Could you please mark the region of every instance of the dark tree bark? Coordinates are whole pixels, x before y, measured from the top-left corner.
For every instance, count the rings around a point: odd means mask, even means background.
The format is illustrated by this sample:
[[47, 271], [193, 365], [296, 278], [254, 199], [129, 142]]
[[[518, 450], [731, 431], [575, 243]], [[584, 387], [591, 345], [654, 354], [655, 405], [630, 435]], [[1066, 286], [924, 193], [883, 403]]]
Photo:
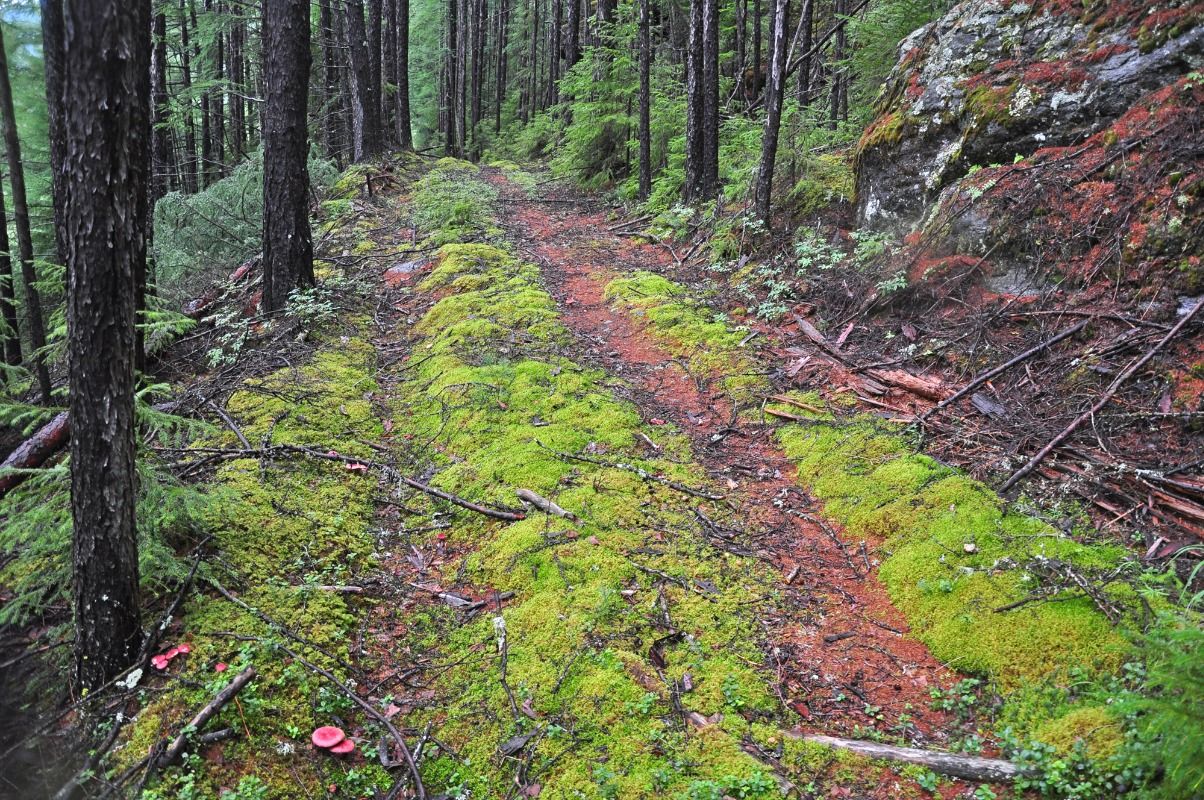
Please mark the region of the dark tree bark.
[[228, 72], [232, 93], [230, 105], [230, 126], [232, 130], [231, 142], [235, 155], [240, 160], [246, 156], [246, 124], [244, 98], [246, 91], [246, 77], [244, 59], [246, 32], [245, 22], [241, 11], [236, 11], [237, 16], [230, 33], [230, 45], [228, 49]]
[[567, 18], [566, 72], [574, 66], [581, 58], [580, 34], [581, 24], [581, 0], [566, 0], [569, 4]]
[[339, 90], [339, 76], [338, 71], [339, 57], [338, 38], [335, 28], [331, 0], [319, 0], [319, 27], [321, 40], [323, 61], [323, 113], [322, 128], [324, 136], [325, 151], [328, 157], [333, 158], [341, 170], [343, 166], [343, 139], [342, 96]]
[[399, 143], [396, 109], [397, 105], [396, 85], [397, 71], [397, 45], [398, 19], [397, 0], [384, 0], [383, 9], [382, 46], [382, 85], [387, 88], [382, 89], [382, 125], [395, 144]]
[[652, 52], [650, 14], [650, 0], [640, 0], [639, 13], [639, 129], [638, 133], [639, 145], [639, 199], [646, 200], [651, 192], [651, 182], [650, 83], [650, 71]]
[[264, 218], [263, 252], [264, 304], [268, 312], [284, 308], [291, 290], [314, 285], [312, 241], [308, 212], [309, 198], [307, 112], [310, 63], [310, 0], [265, 0], [263, 10], [265, 106], [264, 121]]
[[180, 0], [181, 74], [182, 87], [186, 102], [184, 107], [185, 155], [183, 160], [185, 189], [190, 194], [198, 191], [198, 167], [197, 160], [195, 123], [193, 115], [192, 84], [192, 48], [190, 44], [189, 19], [187, 0]]
[[507, 51], [509, 12], [509, 0], [498, 0], [499, 4], [497, 19], [497, 28], [495, 36], [496, 45], [495, 88], [494, 110], [495, 116], [495, 133], [500, 133], [501, 127], [502, 108], [504, 101], [507, 84]]
[[531, 0], [531, 15], [530, 19], [531, 29], [529, 63], [529, 70], [527, 94], [528, 104], [528, 118], [533, 118], [538, 111], [537, 94], [539, 67], [538, 33], [540, 25], [540, 11], [539, 0]]
[[[768, 228], [771, 221], [771, 197], [786, 78], [787, 39], [786, 34], [789, 12], [789, 0], [776, 0], [774, 11], [770, 57], [770, 72], [766, 92], [767, 114], [762, 141], [762, 149], [758, 177], [755, 189], [755, 211]], [[809, 5], [812, 0], [805, 0]]]
[[762, 77], [762, 7], [761, 0], [754, 0], [753, 11], [753, 60], [754, 78], [760, 84]]
[[812, 62], [811, 50], [813, 46], [814, 34], [814, 0], [804, 0], [801, 23], [802, 28], [801, 49], [803, 55], [799, 63], [798, 94], [798, 101], [801, 107], [805, 107], [810, 103]]
[[460, 0], [458, 7], [458, 35], [455, 56], [458, 66], [456, 75], [457, 79], [455, 87], [457, 113], [454, 120], [457, 153], [463, 157], [467, 141], [466, 126], [468, 112], [467, 95], [469, 60], [468, 62], [469, 36], [470, 0]]
[[447, 52], [444, 64], [445, 80], [444, 92], [445, 136], [445, 153], [451, 156], [458, 155], [456, 133], [457, 103], [458, 96], [457, 91], [459, 66], [456, 57], [456, 51], [458, 40], [458, 25], [459, 17], [457, 0], [448, 0], [447, 33]]
[[378, 155], [382, 149], [382, 140], [378, 97], [373, 91], [372, 69], [369, 48], [368, 36], [365, 25], [363, 0], [346, 0], [344, 11], [350, 54], [353, 95], [352, 100], [353, 156], [355, 161], [362, 161]]
[[153, 24], [152, 77], [152, 160], [151, 207], [153, 213], [154, 203], [165, 195], [172, 187], [172, 177], [175, 173], [171, 133], [168, 124], [167, 52], [166, 29], [166, 15], [161, 12], [154, 16]]
[[63, 96], [50, 99], [63, 105], [66, 137], [65, 162], [54, 166], [63, 172], [67, 190], [66, 219], [68, 250], [68, 369], [70, 382], [71, 468], [71, 504], [73, 520], [73, 596], [75, 615], [75, 681], [81, 689], [95, 690], [131, 664], [141, 645], [137, 542], [135, 523], [135, 458], [134, 379], [136, 274], [145, 263], [150, 131], [151, 0], [65, 0]]
[[[205, 88], [200, 95], [201, 137], [201, 152], [200, 175], [201, 188], [207, 188], [214, 180], [214, 166], [211, 125], [211, 97], [210, 90]], [[197, 33], [193, 38], [193, 64], [199, 79], [204, 81], [205, 77], [202, 71], [204, 67], [204, 55], [201, 45], [195, 0], [188, 0], [188, 11], [193, 31]]]
[[559, 71], [561, 48], [561, 32], [563, 24], [563, 0], [552, 0], [553, 11], [549, 50], [550, 56], [547, 96], [547, 102], [549, 106], [555, 105], [559, 102], [557, 82], [560, 77]]
[[[369, 70], [370, 92], [374, 105], [373, 109], [378, 119], [383, 121], [383, 65], [382, 57], [383, 43], [383, 11], [382, 0], [367, 0], [367, 42], [369, 61]], [[383, 122], [381, 128], [381, 146], [383, 150]]]
[[703, 108], [704, 104], [703, 69], [703, 5], [705, 0], [690, 0], [689, 28], [685, 53], [687, 112], [686, 126], [684, 199], [687, 204], [701, 200], [703, 196]]
[[703, 92], [702, 129], [702, 198], [708, 200], [717, 197], [719, 185], [718, 174], [719, 130], [719, 19], [718, 0], [703, 0], [703, 45], [702, 68]]
[[[41, 21], [43, 36], [43, 56], [47, 101], [50, 164], [59, 165], [65, 162], [65, 138], [63, 98], [63, 75], [65, 55], [62, 50], [65, 39], [62, 0], [41, 0]], [[52, 168], [53, 215], [57, 260], [60, 265], [66, 264], [67, 250], [65, 218], [66, 194], [63, 175], [60, 170]]]
[[470, 92], [470, 100], [472, 155], [474, 161], [480, 160], [483, 149], [480, 132], [480, 128], [484, 112], [484, 97], [487, 54], [487, 5], [485, 0], [473, 0], [474, 4], [471, 47], [472, 51], [472, 76]]
[[[51, 385], [48, 368], [40, 351], [46, 344], [44, 318], [35, 265], [22, 157], [3, 37], [0, 32], [0, 119], [2, 123], [12, 191], [14, 220], [25, 299], [27, 332], [34, 351], [31, 355], [32, 368], [37, 380], [43, 404], [51, 403]], [[149, 18], [147, 33], [149, 37]]]
[[396, 126], [398, 133], [398, 143], [403, 150], [413, 150], [413, 144], [409, 81], [409, 47], [410, 7], [409, 0], [396, 0], [398, 17], [396, 70], [395, 79], [397, 98]]
[[[223, 28], [219, 28], [215, 35], [213, 62], [213, 76], [218, 85], [211, 95], [211, 112], [212, 116], [211, 131], [213, 137], [212, 152], [215, 176], [220, 179], [227, 174], [225, 158], [226, 144], [225, 60], [226, 44], [226, 36]], [[219, 0], [216, 6], [218, 17], [224, 20], [226, 12], [225, 4]], [[205, 5], [209, 11], [209, 2]]]
[[0, 226], [0, 318], [4, 327], [1, 338], [3, 343], [2, 352], [4, 363], [12, 367], [19, 366], [22, 362], [21, 339], [14, 292], [14, 278], [11, 265], [10, 245], [8, 235], [7, 218], [4, 201], [3, 185], [0, 181], [0, 221], [5, 221]]
[[[840, 25], [836, 30], [831, 57], [830, 90], [830, 103], [829, 126], [830, 130], [836, 130], [842, 115], [843, 72], [839, 64], [845, 54], [846, 36], [844, 26]], [[834, 14], [837, 18], [846, 13], [847, 5], [844, 0], [834, 0]]]

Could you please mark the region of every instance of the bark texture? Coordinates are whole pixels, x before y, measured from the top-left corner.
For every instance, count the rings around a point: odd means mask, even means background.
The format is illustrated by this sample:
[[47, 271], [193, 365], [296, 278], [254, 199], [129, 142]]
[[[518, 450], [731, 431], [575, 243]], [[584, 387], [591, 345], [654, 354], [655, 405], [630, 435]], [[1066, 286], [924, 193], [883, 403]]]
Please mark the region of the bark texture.
[[771, 197], [786, 78], [786, 59], [787, 55], [786, 32], [789, 15], [789, 0], [775, 0], [770, 59], [770, 73], [766, 96], [767, 114], [762, 141], [762, 149], [758, 177], [755, 190], [755, 212], [769, 227], [771, 219]]
[[150, 0], [65, 0], [63, 96], [50, 101], [62, 103], [66, 135], [64, 173], [68, 254], [68, 365], [71, 388], [69, 410], [72, 435], [73, 597], [75, 616], [75, 679], [79, 688], [96, 689], [130, 664], [141, 644], [135, 504], [134, 374], [136, 273], [145, 264], [150, 130]]
[[266, 0], [264, 6], [264, 71], [266, 94], [264, 121], [264, 235], [263, 242], [264, 306], [269, 312], [283, 308], [292, 289], [314, 285], [313, 252], [308, 210], [309, 197], [307, 116], [308, 82], [311, 62], [310, 47], [310, 5], [308, 0]]

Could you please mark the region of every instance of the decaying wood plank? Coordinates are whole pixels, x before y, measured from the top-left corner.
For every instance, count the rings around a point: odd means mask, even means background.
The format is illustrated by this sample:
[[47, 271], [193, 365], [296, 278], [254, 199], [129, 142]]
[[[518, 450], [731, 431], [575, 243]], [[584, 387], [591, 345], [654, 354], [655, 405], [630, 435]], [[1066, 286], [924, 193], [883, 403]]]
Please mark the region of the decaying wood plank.
[[940, 774], [985, 783], [996, 783], [1013, 782], [1024, 773], [1020, 767], [1012, 762], [999, 759], [960, 755], [944, 752], [896, 746], [867, 741], [846, 739], [820, 735], [807, 735], [802, 737], [807, 741], [853, 752], [873, 758], [920, 765]]

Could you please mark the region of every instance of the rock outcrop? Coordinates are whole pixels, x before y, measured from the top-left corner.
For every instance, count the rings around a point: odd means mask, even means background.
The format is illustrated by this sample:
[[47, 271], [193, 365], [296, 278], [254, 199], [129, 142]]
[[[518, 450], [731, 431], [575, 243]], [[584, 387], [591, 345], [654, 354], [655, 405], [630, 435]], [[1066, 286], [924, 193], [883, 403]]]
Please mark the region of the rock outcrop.
[[1204, 67], [1204, 4], [1181, 0], [1148, 5], [1131, 0], [1039, 0], [1029, 2], [983, 1], [960, 3], [941, 19], [915, 32], [900, 46], [900, 59], [884, 87], [877, 117], [862, 137], [857, 149], [857, 209], [860, 222], [867, 227], [904, 232], [929, 217], [942, 192], [973, 170], [1007, 164], [1047, 149], [1080, 144], [1109, 127], [1146, 97]]

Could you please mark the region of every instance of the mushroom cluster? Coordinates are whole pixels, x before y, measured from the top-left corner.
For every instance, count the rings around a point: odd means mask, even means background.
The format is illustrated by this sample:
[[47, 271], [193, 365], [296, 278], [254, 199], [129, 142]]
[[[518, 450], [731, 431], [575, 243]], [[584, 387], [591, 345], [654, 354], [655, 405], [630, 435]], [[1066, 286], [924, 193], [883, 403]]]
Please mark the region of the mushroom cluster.
[[311, 740], [315, 747], [337, 755], [349, 754], [355, 750], [355, 742], [348, 738], [342, 729], [334, 726], [322, 726], [315, 729], [311, 736]]
[[187, 643], [183, 643], [172, 647], [162, 653], [154, 655], [151, 659], [151, 664], [158, 670], [162, 671], [166, 670], [171, 660], [178, 655], [191, 653], [191, 646]]

